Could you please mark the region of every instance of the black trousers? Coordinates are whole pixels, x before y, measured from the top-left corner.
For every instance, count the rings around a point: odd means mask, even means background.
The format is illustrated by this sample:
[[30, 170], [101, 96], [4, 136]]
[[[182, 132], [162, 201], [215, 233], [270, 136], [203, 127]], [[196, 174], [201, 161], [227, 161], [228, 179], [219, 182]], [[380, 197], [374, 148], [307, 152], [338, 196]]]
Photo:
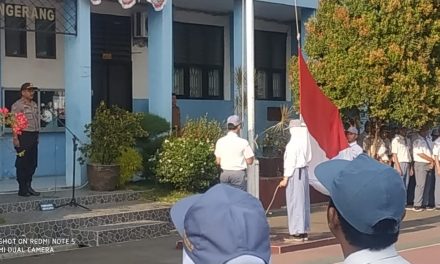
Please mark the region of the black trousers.
[[23, 131], [21, 135], [18, 136], [20, 147], [15, 147], [17, 153], [15, 165], [16, 168], [17, 180], [19, 184], [19, 192], [27, 191], [31, 183], [33, 175], [37, 167], [38, 157], [38, 132], [31, 132]]

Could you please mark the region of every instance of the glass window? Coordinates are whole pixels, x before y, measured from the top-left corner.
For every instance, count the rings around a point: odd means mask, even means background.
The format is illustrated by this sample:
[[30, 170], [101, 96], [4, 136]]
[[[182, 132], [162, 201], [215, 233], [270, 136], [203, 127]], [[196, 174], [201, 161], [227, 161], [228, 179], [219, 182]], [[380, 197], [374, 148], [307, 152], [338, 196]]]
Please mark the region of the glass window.
[[181, 23], [175, 22], [174, 25], [174, 70], [174, 83], [173, 92], [180, 98], [213, 99], [223, 99], [223, 86], [224, 42], [223, 37], [224, 31], [223, 27]]
[[285, 100], [286, 80], [286, 46], [287, 34], [283, 33], [263, 31], [255, 31], [255, 66], [257, 74], [255, 88], [256, 92], [255, 93], [257, 99], [264, 100]]
[[35, 19], [35, 26], [36, 34], [35, 32], [36, 50], [36, 58], [51, 58], [56, 59], [56, 36], [55, 32], [56, 28], [56, 24], [55, 20], [53, 21], [45, 20], [41, 20]]
[[[40, 118], [41, 132], [49, 132], [64, 131], [65, 117], [65, 95], [64, 90], [47, 89], [41, 89], [35, 92], [33, 99], [37, 104], [40, 110]], [[12, 104], [21, 98], [21, 93], [19, 89], [3, 89], [3, 99], [2, 106], [11, 109]], [[8, 126], [6, 132], [10, 132], [10, 128]]]
[[5, 52], [6, 56], [19, 57], [27, 57], [27, 41], [26, 22], [26, 18], [17, 17], [5, 16]]

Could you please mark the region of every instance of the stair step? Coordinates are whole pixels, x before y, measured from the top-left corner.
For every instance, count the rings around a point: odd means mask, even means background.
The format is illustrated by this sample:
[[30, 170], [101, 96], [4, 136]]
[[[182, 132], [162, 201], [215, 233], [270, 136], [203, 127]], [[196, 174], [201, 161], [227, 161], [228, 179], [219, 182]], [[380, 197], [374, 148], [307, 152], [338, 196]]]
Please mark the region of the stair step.
[[[105, 241], [125, 241], [119, 238], [126, 236], [127, 231], [111, 231], [114, 230], [132, 230], [136, 235], [132, 236], [142, 238], [161, 236], [168, 233], [171, 228], [171, 223], [169, 213], [169, 207], [163, 204], [151, 203], [146, 203], [142, 204], [135, 204], [102, 209], [98, 208], [89, 212], [82, 209], [74, 208], [65, 208], [48, 212], [30, 212], [23, 216], [24, 220], [23, 223], [0, 225], [0, 238], [18, 240], [22, 238], [52, 240], [53, 238], [68, 239], [74, 239], [77, 237], [72, 235], [72, 230], [78, 230], [82, 232], [83, 236], [87, 238], [85, 241], [92, 240], [96, 241], [94, 245], [106, 243]], [[97, 234], [104, 236], [110, 232], [118, 233], [117, 239], [97, 240]], [[53, 242], [43, 242], [51, 247]], [[9, 244], [3, 246], [16, 246], [16, 243]], [[68, 212], [71, 210], [76, 211], [75, 215]], [[46, 222], [41, 220], [46, 217]], [[10, 224], [12, 219], [7, 219]], [[141, 222], [149, 220], [153, 222]], [[93, 245], [92, 242], [86, 245]]]
[[[26, 197], [25, 201], [23, 197], [19, 197], [15, 194], [2, 195], [1, 197], [2, 203], [0, 203], [0, 214], [15, 213], [21, 213], [31, 211], [38, 210], [41, 203], [52, 203], [57, 206], [71, 202], [70, 191], [65, 191], [54, 195], [49, 195], [44, 193], [39, 197]], [[98, 192], [85, 190], [81, 190], [75, 200], [80, 204], [86, 206], [103, 204], [124, 202], [127, 201], [136, 201], [142, 198], [143, 191], [125, 191], [103, 192]]]
[[142, 220], [138, 221], [135, 221], [113, 224], [94, 226], [76, 229], [71, 230], [72, 238], [74, 238], [76, 244], [80, 246], [85, 246], [94, 247], [107, 244], [124, 242], [134, 240], [155, 238], [161, 236], [168, 235], [173, 228], [172, 224], [168, 222], [147, 220]]

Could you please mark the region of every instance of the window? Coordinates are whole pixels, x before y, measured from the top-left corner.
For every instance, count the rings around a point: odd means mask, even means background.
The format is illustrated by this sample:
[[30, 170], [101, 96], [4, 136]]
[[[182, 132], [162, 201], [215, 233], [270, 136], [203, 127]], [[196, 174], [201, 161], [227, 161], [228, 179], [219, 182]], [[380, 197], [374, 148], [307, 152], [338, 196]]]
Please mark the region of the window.
[[[40, 118], [41, 132], [55, 132], [64, 131], [65, 117], [65, 94], [64, 90], [58, 89], [41, 89], [35, 92], [33, 99], [37, 104], [40, 111]], [[15, 103], [21, 97], [21, 93], [18, 88], [14, 89], [10, 88], [3, 88], [2, 100], [0, 106], [8, 108], [10, 110], [13, 103]], [[11, 132], [10, 127], [4, 126], [6, 132]]]
[[35, 33], [36, 55], [37, 58], [51, 58], [56, 59], [56, 37], [55, 30], [56, 24], [55, 20], [51, 21], [47, 20], [43, 20], [35, 19], [35, 28], [36, 32]]
[[180, 98], [205, 99], [223, 99], [223, 74], [224, 56], [223, 27], [180, 23], [175, 22], [174, 27], [174, 83], [173, 92]]
[[286, 43], [287, 37], [286, 33], [282, 33], [262, 31], [255, 31], [255, 64], [256, 72], [255, 93], [256, 99], [265, 100], [285, 100], [286, 94]]
[[27, 45], [26, 18], [17, 17], [5, 16], [5, 52], [6, 56], [19, 57], [27, 57]]

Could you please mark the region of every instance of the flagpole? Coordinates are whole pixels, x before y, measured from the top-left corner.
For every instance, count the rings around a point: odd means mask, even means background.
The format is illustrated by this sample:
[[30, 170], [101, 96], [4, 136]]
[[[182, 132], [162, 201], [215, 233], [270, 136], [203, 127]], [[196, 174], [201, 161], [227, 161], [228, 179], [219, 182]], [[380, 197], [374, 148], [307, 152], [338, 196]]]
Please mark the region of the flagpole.
[[[247, 110], [248, 132], [248, 140], [251, 148], [255, 151], [255, 145], [254, 141], [255, 133], [254, 129], [255, 127], [255, 116], [254, 73], [254, 5], [253, 0], [245, 0], [246, 5], [245, 6], [246, 10], [245, 14], [246, 26], [246, 66]], [[249, 167], [248, 188], [248, 192], [258, 198], [258, 186], [259, 176], [255, 169], [255, 162]]]
[[[299, 31], [298, 11], [297, 5], [297, 1], [295, 0], [294, 1], [295, 21], [296, 26], [296, 30], [297, 36], [296, 35], [297, 40], [297, 44], [298, 60], [298, 72], [300, 72], [300, 63], [299, 61], [301, 53], [300, 39], [301, 35]], [[298, 88], [299, 100], [299, 116], [301, 121], [303, 121], [303, 118], [301, 114], [301, 74], [298, 74], [298, 80], [299, 84]]]

